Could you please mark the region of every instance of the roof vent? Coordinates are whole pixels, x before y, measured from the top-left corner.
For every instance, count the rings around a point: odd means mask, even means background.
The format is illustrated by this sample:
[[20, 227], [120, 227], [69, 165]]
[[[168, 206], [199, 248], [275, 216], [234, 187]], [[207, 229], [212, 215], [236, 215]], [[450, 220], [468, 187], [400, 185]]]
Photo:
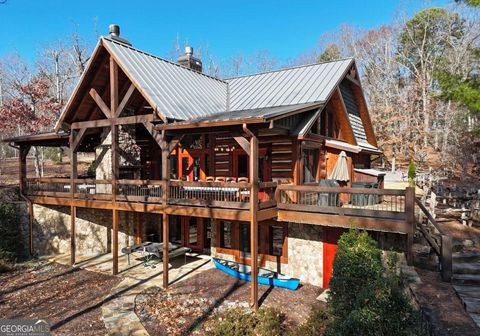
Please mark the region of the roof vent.
[[194, 57], [193, 54], [194, 52], [192, 47], [190, 46], [186, 46], [185, 49], [185, 54], [178, 57], [178, 63], [183, 66], [197, 71], [202, 73], [202, 61], [198, 58]]
[[120, 36], [120, 26], [116, 24], [110, 24], [109, 27], [109, 38], [115, 41], [131, 46], [132, 44], [127, 40], [121, 37]]

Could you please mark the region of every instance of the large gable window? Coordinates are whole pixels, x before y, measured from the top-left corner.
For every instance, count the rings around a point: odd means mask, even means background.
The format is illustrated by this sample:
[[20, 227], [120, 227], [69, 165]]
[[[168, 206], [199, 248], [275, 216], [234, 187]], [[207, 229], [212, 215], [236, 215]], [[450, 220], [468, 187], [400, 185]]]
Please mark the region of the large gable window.
[[302, 153], [303, 173], [303, 183], [308, 183], [317, 182], [317, 177], [319, 158], [319, 153], [318, 149], [303, 149]]

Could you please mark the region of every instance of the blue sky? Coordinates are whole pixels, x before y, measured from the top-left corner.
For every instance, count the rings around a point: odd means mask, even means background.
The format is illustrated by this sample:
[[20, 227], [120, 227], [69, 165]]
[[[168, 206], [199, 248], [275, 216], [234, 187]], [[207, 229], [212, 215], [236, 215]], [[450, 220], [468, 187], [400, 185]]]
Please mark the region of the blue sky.
[[427, 2], [416, 0], [294, 1], [272, 0], [256, 1], [165, 1], [119, 0], [115, 1], [87, 0], [78, 1], [68, 0], [7, 0], [6, 4], [0, 6], [0, 56], [16, 51], [29, 60], [33, 60], [36, 52], [43, 44], [63, 38], [75, 29], [93, 44], [96, 42], [95, 25], [100, 35], [106, 35], [109, 23], [118, 23], [121, 27], [123, 36], [129, 39], [135, 47], [166, 57], [171, 49], [177, 35], [194, 46], [200, 45], [207, 46], [210, 52], [220, 59], [241, 53], [247, 54], [265, 49], [284, 62], [298, 54], [315, 46], [321, 34], [337, 29], [341, 24], [345, 23], [368, 28], [391, 22], [399, 9], [404, 9], [410, 14], [427, 5], [444, 6], [454, 0], [431, 0]]

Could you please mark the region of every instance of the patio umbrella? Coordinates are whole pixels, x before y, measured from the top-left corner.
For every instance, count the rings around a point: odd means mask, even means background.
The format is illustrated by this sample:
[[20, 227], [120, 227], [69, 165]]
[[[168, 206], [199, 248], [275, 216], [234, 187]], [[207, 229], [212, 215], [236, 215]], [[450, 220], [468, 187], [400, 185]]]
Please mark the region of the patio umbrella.
[[346, 153], [342, 151], [339, 156], [337, 160], [334, 168], [329, 177], [329, 179], [333, 179], [339, 181], [348, 181], [350, 180]]

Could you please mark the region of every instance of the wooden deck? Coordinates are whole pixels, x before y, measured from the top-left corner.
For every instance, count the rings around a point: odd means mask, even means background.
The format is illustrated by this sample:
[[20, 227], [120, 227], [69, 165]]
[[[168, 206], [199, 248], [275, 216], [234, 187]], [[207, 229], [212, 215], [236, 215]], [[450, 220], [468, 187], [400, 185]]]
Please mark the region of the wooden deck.
[[[205, 182], [149, 180], [117, 180], [116, 193], [112, 193], [113, 187], [111, 181], [90, 179], [40, 178], [31, 178], [26, 181], [25, 193], [34, 203], [142, 212], [148, 212], [222, 219], [249, 221], [250, 197], [251, 184], [231, 182]], [[407, 190], [349, 188], [333, 188], [314, 186], [278, 185], [274, 182], [259, 182], [258, 187], [258, 220], [275, 218], [279, 220], [339, 227], [354, 227], [364, 229], [409, 234], [412, 229], [409, 219], [409, 203], [414, 203], [414, 195], [409, 196]]]

